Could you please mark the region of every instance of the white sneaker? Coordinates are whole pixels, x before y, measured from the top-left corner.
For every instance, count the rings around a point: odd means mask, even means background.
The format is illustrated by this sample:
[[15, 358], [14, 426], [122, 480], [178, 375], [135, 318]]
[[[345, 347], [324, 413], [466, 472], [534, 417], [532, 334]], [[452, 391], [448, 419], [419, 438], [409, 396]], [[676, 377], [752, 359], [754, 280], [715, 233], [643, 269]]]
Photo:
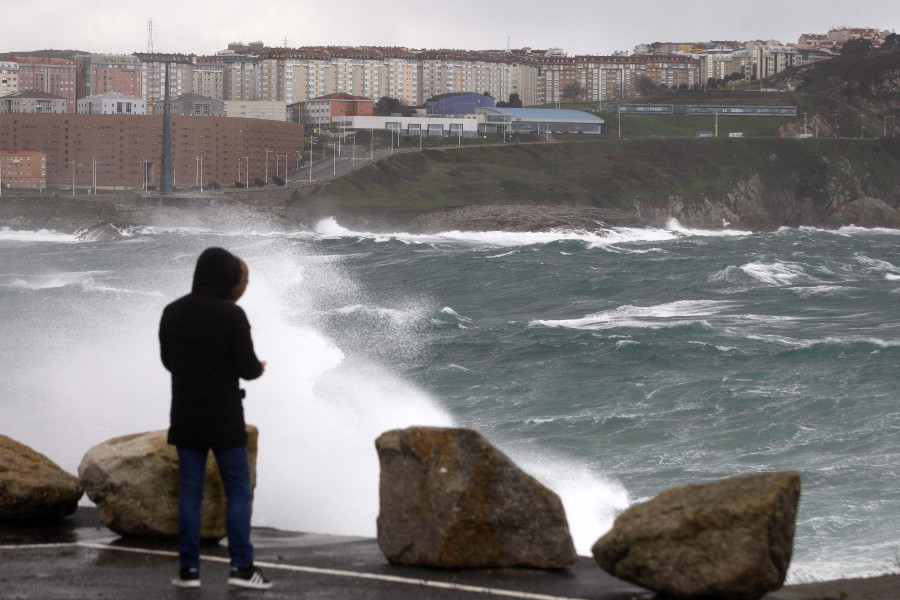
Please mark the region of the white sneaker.
[[259, 568], [253, 566], [246, 568], [231, 567], [230, 574], [227, 583], [233, 586], [249, 589], [262, 590], [267, 590], [273, 588], [273, 582], [265, 578]]

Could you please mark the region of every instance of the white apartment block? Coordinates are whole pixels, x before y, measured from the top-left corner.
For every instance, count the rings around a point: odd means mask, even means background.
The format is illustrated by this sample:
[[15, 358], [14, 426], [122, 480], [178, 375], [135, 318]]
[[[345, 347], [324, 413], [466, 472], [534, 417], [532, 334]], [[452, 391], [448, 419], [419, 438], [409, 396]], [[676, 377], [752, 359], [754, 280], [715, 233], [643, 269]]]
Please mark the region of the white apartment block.
[[130, 96], [117, 92], [108, 92], [104, 94], [100, 94], [77, 100], [77, 114], [106, 114], [129, 115], [147, 115], [147, 102], [143, 99]]
[[17, 62], [0, 61], [0, 96], [3, 96], [19, 92], [18, 85], [19, 66]]

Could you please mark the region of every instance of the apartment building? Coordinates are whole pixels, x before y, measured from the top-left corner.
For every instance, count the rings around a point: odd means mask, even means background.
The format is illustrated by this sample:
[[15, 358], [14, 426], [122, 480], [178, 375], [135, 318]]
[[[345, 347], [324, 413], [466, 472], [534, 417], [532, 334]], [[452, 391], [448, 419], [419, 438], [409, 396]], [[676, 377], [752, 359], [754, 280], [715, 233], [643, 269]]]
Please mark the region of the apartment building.
[[657, 85], [665, 85], [670, 88], [679, 88], [683, 85], [690, 87], [699, 83], [701, 73], [699, 61], [693, 57], [667, 54], [624, 56], [545, 56], [534, 59], [541, 65], [541, 79], [539, 85], [539, 101], [543, 103], [556, 103], [573, 100], [566, 97], [568, 91], [577, 87], [582, 95], [576, 100], [591, 102], [631, 98], [639, 95], [638, 82], [643, 77], [647, 77]]
[[21, 91], [30, 90], [35, 90], [64, 98], [67, 102], [67, 111], [74, 113], [76, 106], [76, 99], [77, 63], [71, 60], [39, 57], [11, 57], [10, 61], [19, 64], [18, 84]]
[[255, 55], [237, 53], [232, 49], [216, 53], [216, 58], [223, 66], [223, 100], [241, 100], [254, 101], [259, 99], [258, 90], [259, 56]]
[[0, 149], [0, 184], [5, 188], [25, 188], [42, 189], [46, 187], [47, 160], [46, 155], [41, 152]]
[[69, 112], [67, 98], [35, 90], [28, 90], [0, 97], [0, 114], [56, 114]]
[[785, 46], [773, 41], [768, 42], [749, 42], [747, 47], [751, 54], [751, 78], [763, 79], [775, 75], [795, 65], [796, 48]]
[[[529, 81], [527, 65], [510, 54], [491, 52], [472, 52], [453, 50], [424, 51], [421, 56], [422, 68], [422, 93], [425, 98], [446, 94], [471, 92], [487, 94], [498, 100], [506, 101], [513, 91], [521, 95], [532, 96], [522, 85]], [[535, 64], [531, 81], [536, 83], [538, 70]]]
[[139, 59], [141, 66], [141, 84], [143, 92], [143, 99], [147, 101], [148, 108], [165, 98], [166, 77], [168, 73], [169, 94], [170, 98], [188, 93], [192, 93], [194, 65], [196, 57], [192, 55], [151, 53], [138, 53], [134, 55]]
[[[92, 184], [95, 169], [97, 187], [109, 189], [153, 189], [159, 186], [163, 116], [138, 116], [57, 114], [53, 115], [0, 115], [0, 140], [19, 151], [43, 152], [47, 158], [46, 185], [86, 187]], [[303, 125], [257, 119], [185, 117], [171, 118], [172, 145], [176, 187], [191, 187], [199, 181], [201, 164], [203, 181], [229, 185], [248, 178], [265, 177], [266, 149], [279, 155], [293, 153], [303, 145]]]
[[18, 82], [19, 76], [19, 66], [17, 62], [0, 61], [0, 96], [4, 96], [15, 93], [19, 91], [19, 86]]
[[99, 94], [77, 100], [77, 114], [106, 114], [129, 115], [147, 115], [147, 104], [145, 100], [118, 92], [108, 92], [103, 94]]
[[194, 68], [192, 89], [193, 93], [218, 100], [225, 100], [225, 65], [219, 61], [214, 57], [198, 57]]
[[77, 58], [83, 71], [84, 82], [83, 89], [83, 97], [94, 96], [114, 92], [137, 98], [143, 98], [142, 77], [142, 67], [139, 59], [133, 55], [121, 55], [91, 54]]

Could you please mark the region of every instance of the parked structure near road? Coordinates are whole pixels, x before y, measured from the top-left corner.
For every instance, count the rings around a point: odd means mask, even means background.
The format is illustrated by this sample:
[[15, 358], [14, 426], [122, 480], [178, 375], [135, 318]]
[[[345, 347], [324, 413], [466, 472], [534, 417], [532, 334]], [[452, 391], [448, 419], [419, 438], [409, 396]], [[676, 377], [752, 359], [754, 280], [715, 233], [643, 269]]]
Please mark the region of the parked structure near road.
[[476, 115], [479, 119], [481, 130], [490, 133], [519, 132], [538, 133], [563, 133], [567, 132], [591, 134], [600, 134], [604, 119], [583, 111], [562, 109], [533, 109], [499, 108], [495, 107], [476, 109]]
[[479, 122], [474, 116], [454, 117], [441, 117], [357, 116], [352, 117], [340, 117], [335, 120], [335, 125], [345, 130], [377, 130], [391, 131], [400, 135], [417, 137], [421, 136], [428, 137], [469, 138], [477, 136], [479, 128]]

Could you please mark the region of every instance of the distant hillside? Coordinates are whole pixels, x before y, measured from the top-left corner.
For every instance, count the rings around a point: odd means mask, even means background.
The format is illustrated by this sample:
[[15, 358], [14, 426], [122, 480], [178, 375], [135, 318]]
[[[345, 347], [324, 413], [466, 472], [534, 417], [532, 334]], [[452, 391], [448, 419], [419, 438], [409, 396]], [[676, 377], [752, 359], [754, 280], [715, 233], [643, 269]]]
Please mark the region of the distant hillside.
[[58, 58], [72, 60], [77, 55], [91, 54], [89, 52], [74, 50], [38, 50], [36, 51], [19, 51], [0, 53], [0, 61], [8, 61], [10, 57], [15, 56], [43, 57], [48, 58]]
[[[785, 225], [839, 226], [848, 224], [900, 227], [900, 144], [894, 140], [822, 139], [646, 139], [621, 141], [603, 140], [554, 144], [517, 145], [403, 154], [370, 165], [332, 183], [318, 197], [299, 199], [293, 204], [320, 216], [338, 215], [349, 222], [365, 222], [374, 227], [411, 227], [423, 218], [448, 214], [476, 206], [563, 206], [610, 210], [664, 225], [669, 217], [678, 217], [683, 223], [706, 227], [720, 227], [724, 219], [740, 229], [770, 229]], [[428, 229], [441, 230], [441, 225], [429, 225]], [[470, 222], [458, 226], [471, 229]]]
[[792, 87], [798, 92], [811, 95], [827, 97], [877, 115], [892, 114], [900, 109], [900, 45], [889, 48], [855, 54], [843, 55], [811, 65], [791, 69], [769, 79], [773, 87]]

